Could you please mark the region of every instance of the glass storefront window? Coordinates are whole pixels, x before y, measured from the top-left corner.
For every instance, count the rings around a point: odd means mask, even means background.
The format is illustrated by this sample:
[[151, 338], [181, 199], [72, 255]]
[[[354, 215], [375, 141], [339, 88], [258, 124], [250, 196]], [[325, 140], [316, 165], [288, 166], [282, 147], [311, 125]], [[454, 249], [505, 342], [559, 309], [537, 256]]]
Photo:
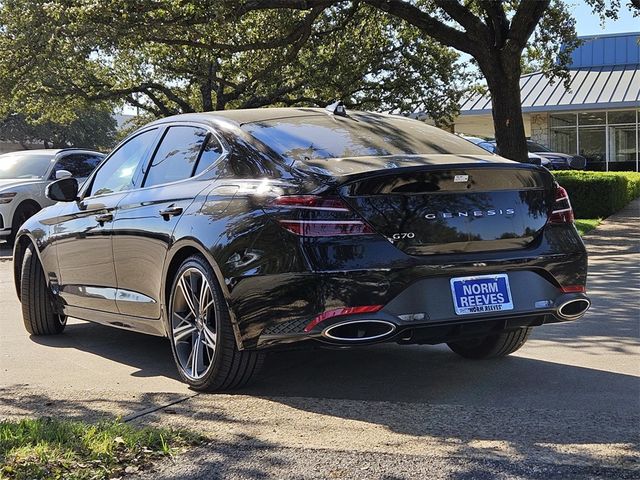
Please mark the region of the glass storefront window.
[[610, 151], [609, 166], [609, 170], [635, 170], [636, 166], [636, 155], [637, 151], [636, 138], [636, 129], [635, 125], [627, 125], [623, 126], [613, 126], [609, 127], [609, 153]]
[[638, 130], [640, 117], [640, 110], [606, 111], [567, 113], [549, 113], [549, 125], [550, 141], [552, 150], [573, 155], [579, 154], [587, 158], [587, 170], [600, 170], [637, 171], [640, 159], [639, 155], [640, 143]]
[[576, 125], [577, 117], [575, 113], [571, 113], [567, 114], [563, 113], [557, 114], [550, 114], [550, 125], [553, 127], [563, 127], [574, 126]]
[[558, 128], [551, 130], [551, 149], [557, 152], [575, 155], [577, 147], [576, 128]]
[[606, 154], [606, 126], [599, 126], [597, 127], [585, 127], [579, 128], [579, 154], [587, 159], [587, 170], [606, 170], [605, 162]]
[[606, 112], [583, 112], [578, 114], [578, 122], [580, 126], [585, 125], [602, 125], [606, 124]]
[[635, 124], [636, 120], [636, 112], [632, 110], [628, 111], [614, 111], [608, 112], [608, 124]]

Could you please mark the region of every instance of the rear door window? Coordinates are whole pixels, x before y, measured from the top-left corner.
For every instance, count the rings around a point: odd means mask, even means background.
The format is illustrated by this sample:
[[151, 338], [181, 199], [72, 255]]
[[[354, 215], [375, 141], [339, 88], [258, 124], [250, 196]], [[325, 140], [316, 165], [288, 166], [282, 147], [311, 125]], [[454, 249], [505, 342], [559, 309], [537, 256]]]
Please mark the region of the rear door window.
[[223, 153], [223, 149], [221, 145], [215, 136], [210, 134], [206, 144], [203, 150], [197, 165], [194, 175], [197, 175], [203, 172], [216, 162], [220, 157]]
[[205, 144], [209, 137], [208, 131], [202, 128], [186, 126], [174, 126], [167, 129], [148, 169], [144, 183], [145, 187], [175, 182], [193, 176], [196, 171], [197, 164]]

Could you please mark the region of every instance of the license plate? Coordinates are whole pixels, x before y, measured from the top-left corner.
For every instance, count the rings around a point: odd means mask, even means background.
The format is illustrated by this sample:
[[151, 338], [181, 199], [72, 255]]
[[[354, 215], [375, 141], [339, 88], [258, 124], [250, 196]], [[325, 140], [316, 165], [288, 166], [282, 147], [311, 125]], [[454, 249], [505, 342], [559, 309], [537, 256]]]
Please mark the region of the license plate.
[[512, 310], [513, 306], [508, 277], [505, 273], [492, 275], [476, 276], [452, 278], [450, 282], [455, 312], [457, 315], [461, 315]]

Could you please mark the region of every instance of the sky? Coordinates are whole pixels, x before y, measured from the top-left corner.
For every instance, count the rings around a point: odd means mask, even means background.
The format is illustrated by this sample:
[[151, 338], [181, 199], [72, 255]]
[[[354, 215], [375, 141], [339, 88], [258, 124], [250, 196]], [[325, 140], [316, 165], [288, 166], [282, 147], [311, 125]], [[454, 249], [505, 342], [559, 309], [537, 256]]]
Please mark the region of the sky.
[[617, 33], [640, 32], [640, 17], [633, 17], [631, 11], [624, 6], [629, 0], [622, 0], [623, 5], [619, 14], [619, 19], [614, 21], [610, 19], [606, 21], [604, 29], [601, 27], [599, 17], [593, 14], [591, 7], [586, 2], [579, 0], [566, 0], [567, 5], [572, 6], [574, 16], [576, 19], [576, 28], [578, 36]]

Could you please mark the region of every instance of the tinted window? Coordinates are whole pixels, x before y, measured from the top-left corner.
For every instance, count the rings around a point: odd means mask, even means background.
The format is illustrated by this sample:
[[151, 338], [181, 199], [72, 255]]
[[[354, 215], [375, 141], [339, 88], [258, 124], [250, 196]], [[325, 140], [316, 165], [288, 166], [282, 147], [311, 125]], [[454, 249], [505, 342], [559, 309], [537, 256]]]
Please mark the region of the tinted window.
[[528, 150], [530, 153], [543, 152], [549, 152], [552, 150], [550, 150], [546, 147], [542, 145], [532, 141], [527, 141], [527, 146]]
[[134, 175], [139, 164], [144, 158], [145, 154], [156, 136], [156, 130], [154, 129], [142, 133], [132, 138], [111, 155], [98, 171], [94, 179], [91, 189], [91, 195], [99, 195], [128, 190], [133, 187]]
[[17, 152], [0, 155], [0, 179], [22, 179], [41, 178], [45, 176], [54, 155], [46, 155], [21, 152]]
[[193, 175], [201, 151], [208, 134], [206, 130], [199, 128], [178, 126], [169, 128], [166, 132], [148, 170], [144, 186], [151, 186], [173, 182], [187, 178]]
[[54, 166], [51, 178], [55, 179], [56, 172], [60, 170], [66, 170], [70, 172], [72, 176], [81, 178], [88, 177], [91, 173], [99, 164], [103, 158], [102, 156], [87, 154], [71, 154], [59, 159]]
[[223, 151], [222, 147], [218, 141], [213, 135], [209, 135], [208, 140], [202, 152], [196, 168], [195, 175], [202, 173], [204, 171], [217, 161], [220, 156], [222, 155]]
[[399, 155], [408, 154], [469, 154], [476, 155], [487, 154], [482, 149], [463, 139], [421, 122], [400, 117], [361, 113], [355, 113], [347, 117], [327, 115], [314, 115], [273, 120], [245, 124], [242, 128], [286, 158], [299, 161], [351, 157]]

